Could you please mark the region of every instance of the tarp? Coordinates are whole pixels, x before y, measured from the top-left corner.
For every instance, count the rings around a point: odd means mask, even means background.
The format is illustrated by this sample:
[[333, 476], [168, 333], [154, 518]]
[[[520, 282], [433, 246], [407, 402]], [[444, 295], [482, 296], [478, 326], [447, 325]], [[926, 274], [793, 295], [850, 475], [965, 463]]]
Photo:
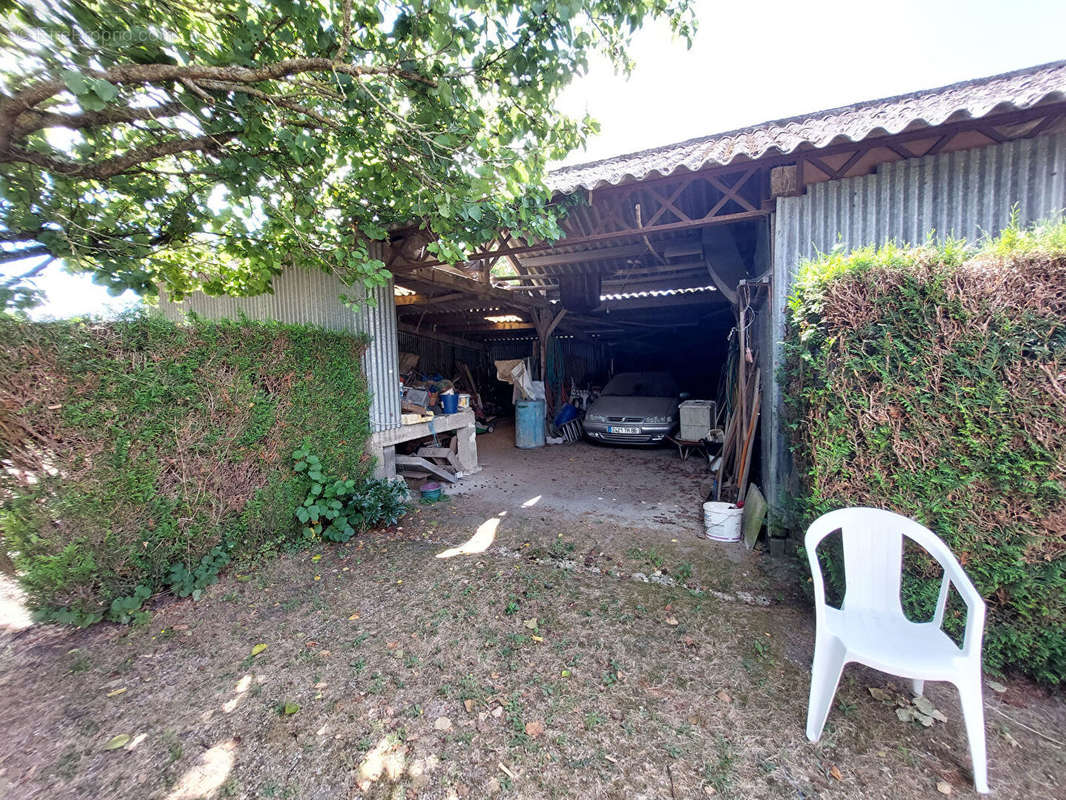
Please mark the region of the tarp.
[[[525, 359], [495, 360], [498, 380], [514, 385], [514, 399], [537, 399], [534, 385]], [[543, 399], [543, 387], [540, 395]]]

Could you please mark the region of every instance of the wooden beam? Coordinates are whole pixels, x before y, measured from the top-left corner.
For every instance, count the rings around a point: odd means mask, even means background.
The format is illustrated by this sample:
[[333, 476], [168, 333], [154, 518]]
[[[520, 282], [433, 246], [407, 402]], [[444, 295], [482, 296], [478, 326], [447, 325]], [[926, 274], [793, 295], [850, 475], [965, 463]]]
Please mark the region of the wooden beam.
[[420, 274], [416, 277], [405, 279], [405, 284], [414, 284], [413, 288], [418, 288], [418, 284], [425, 286], [431, 285], [465, 293], [469, 296], [489, 300], [505, 306], [526, 310], [546, 304], [546, 300], [537, 299], [514, 294], [491, 286], [486, 286], [477, 281], [435, 269]]
[[535, 330], [536, 326], [533, 322], [500, 322], [494, 323], [483, 319], [471, 318], [464, 322], [460, 321], [448, 322], [449, 321], [433, 322], [434, 326], [444, 327], [450, 332], [471, 331], [488, 331]]
[[461, 300], [469, 296], [463, 292], [454, 292], [442, 295], [432, 296], [417, 293], [410, 295], [396, 296], [396, 306], [421, 305], [431, 305]]
[[[566, 237], [557, 243], [567, 246], [576, 246], [622, 238], [633, 238], [654, 233], [696, 229], [714, 225], [719, 225], [769, 216], [770, 211], [760, 209], [727, 214], [709, 215], [679, 222], [657, 225], [653, 228], [630, 228], [574, 237]], [[441, 261], [427, 260], [419, 263], [403, 263], [389, 267], [392, 269], [406, 269], [410, 271], [399, 273], [405, 283], [410, 282], [410, 274], [423, 275], [432, 274], [435, 268], [444, 265]], [[549, 251], [555, 243], [542, 242], [503, 250], [502, 255], [525, 255]], [[716, 214], [725, 203], [720, 203], [713, 210]], [[642, 245], [642, 252], [646, 252], [646, 248]]]
[[638, 245], [623, 245], [573, 253], [558, 253], [553, 250], [548, 251], [550, 255], [524, 257], [523, 264], [528, 267], [540, 267], [574, 263], [593, 262], [602, 260], [642, 256], [647, 253], [644, 244]]
[[437, 340], [459, 346], [477, 350], [481, 349], [481, 343], [465, 339], [443, 332], [424, 330], [403, 322], [398, 322], [398, 329], [409, 334]]

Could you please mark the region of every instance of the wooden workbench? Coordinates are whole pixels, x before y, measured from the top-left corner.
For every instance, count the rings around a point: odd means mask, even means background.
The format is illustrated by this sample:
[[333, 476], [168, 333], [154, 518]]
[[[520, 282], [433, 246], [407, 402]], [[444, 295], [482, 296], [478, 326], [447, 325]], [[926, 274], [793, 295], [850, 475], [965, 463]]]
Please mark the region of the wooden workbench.
[[480, 470], [477, 460], [476, 429], [473, 410], [466, 410], [453, 414], [438, 415], [431, 421], [406, 425], [372, 434], [367, 445], [367, 452], [376, 459], [374, 475], [380, 478], [396, 478], [396, 444], [455, 431], [458, 438], [457, 458], [463, 475], [469, 475]]

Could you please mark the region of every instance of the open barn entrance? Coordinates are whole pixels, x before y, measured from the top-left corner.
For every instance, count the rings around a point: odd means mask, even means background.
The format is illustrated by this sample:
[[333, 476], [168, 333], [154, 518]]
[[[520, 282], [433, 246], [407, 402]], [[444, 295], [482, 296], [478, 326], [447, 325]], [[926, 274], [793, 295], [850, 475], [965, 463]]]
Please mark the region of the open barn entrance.
[[[493, 461], [475, 483], [485, 489], [494, 471], [536, 459], [538, 475], [555, 451], [565, 464], [600, 465], [604, 471], [625, 461], [630, 480], [647, 489], [618, 488], [614, 496], [639, 497], [641, 505], [656, 508], [655, 493], [674, 497], [674, 510], [697, 528], [703, 501], [743, 502], [751, 484], [760, 484], [759, 385], [764, 378], [760, 314], [767, 296], [765, 276], [769, 268], [769, 223], [763, 214], [631, 237], [569, 243], [565, 238], [550, 249], [485, 259], [474, 273], [442, 267], [396, 275], [402, 371], [409, 398], [432, 404], [449, 391], [469, 396], [485, 439], [479, 449]], [[523, 431], [528, 400], [540, 402], [531, 442]], [[591, 225], [592, 211], [580, 208], [569, 223], [577, 235], [583, 222]], [[602, 499], [612, 492], [596, 485], [596, 468], [586, 492]], [[673, 493], [680, 480], [690, 501], [686, 509]], [[417, 479], [434, 479], [416, 469], [406, 471]], [[570, 447], [580, 449], [580, 459], [566, 455]], [[575, 478], [567, 491], [584, 484]]]
[[[589, 476], [572, 476], [568, 484], [604, 504], [639, 495], [645, 506], [655, 504], [630, 484], [612, 491], [596, 489], [597, 477], [623, 468], [633, 482], [664, 493], [680, 479], [670, 465], [685, 464], [683, 513], [698, 527], [704, 501], [742, 502], [762, 477], [760, 425], [762, 388], [768, 384], [769, 330], [767, 307], [770, 267], [770, 173], [751, 163], [701, 172], [615, 174], [610, 161], [555, 172], [559, 196], [569, 195], [561, 239], [553, 243], [526, 241], [505, 232], [456, 268], [427, 255], [425, 232], [412, 231], [393, 242], [389, 264], [396, 278], [401, 347], [417, 364], [407, 378], [418, 382], [418, 399], [456, 377], [458, 392], [471, 395], [483, 427], [507, 424], [509, 442], [479, 449], [502, 461], [477, 478], [479, 486], [509, 464], [538, 463], [536, 475], [571, 472], [580, 463]], [[571, 448], [581, 448], [582, 458], [566, 456]]]

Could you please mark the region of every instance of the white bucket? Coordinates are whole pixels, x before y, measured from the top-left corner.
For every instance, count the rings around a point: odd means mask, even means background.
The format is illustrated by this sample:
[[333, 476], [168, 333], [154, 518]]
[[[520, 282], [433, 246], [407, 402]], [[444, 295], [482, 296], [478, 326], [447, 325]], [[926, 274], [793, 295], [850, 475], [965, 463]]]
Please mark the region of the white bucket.
[[715, 541], [736, 542], [741, 539], [741, 524], [743, 509], [729, 503], [712, 501], [703, 504], [704, 518], [706, 537]]

